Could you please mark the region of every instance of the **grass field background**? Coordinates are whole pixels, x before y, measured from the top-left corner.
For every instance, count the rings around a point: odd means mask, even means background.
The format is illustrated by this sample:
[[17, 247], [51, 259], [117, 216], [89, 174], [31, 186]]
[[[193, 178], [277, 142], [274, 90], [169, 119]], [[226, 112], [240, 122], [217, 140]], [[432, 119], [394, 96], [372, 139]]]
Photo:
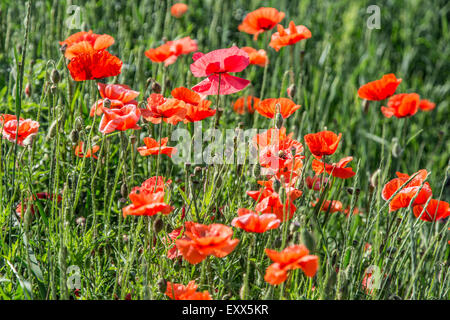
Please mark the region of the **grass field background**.
[[[162, 280], [186, 284], [193, 279], [215, 299], [450, 299], [448, 221], [429, 223], [414, 219], [410, 210], [404, 209], [391, 213], [380, 196], [383, 185], [395, 176], [396, 171], [412, 174], [420, 169], [428, 169], [434, 198], [448, 201], [450, 194], [448, 181], [450, 149], [449, 136], [450, 4], [445, 1], [284, 1], [186, 1], [190, 9], [181, 19], [170, 16], [171, 1], [31, 1], [30, 27], [25, 59], [21, 56], [25, 40], [27, 7], [25, 2], [1, 0], [0, 8], [0, 113], [15, 114], [20, 104], [20, 116], [40, 121], [39, 132], [31, 147], [20, 147], [1, 139], [0, 170], [0, 299], [168, 299], [160, 290]], [[240, 239], [238, 247], [224, 259], [210, 258], [196, 266], [167, 258], [166, 234], [183, 224], [180, 213], [187, 208], [187, 220], [196, 219], [208, 224], [212, 215], [217, 222], [229, 225], [239, 208], [255, 205], [245, 191], [259, 188], [251, 166], [224, 165], [214, 166], [200, 165], [203, 169], [192, 176], [195, 166], [176, 165], [162, 156], [160, 174], [173, 180], [169, 193], [174, 212], [162, 217], [163, 230], [154, 232], [154, 217], [122, 217], [122, 208], [129, 203], [128, 192], [156, 173], [157, 157], [140, 157], [135, 150], [145, 136], [158, 137], [159, 126], [141, 121], [142, 130], [111, 134], [105, 138], [98, 130], [99, 119], [89, 118], [90, 105], [99, 98], [96, 81], [74, 82], [70, 77], [58, 42], [81, 30], [114, 36], [116, 42], [108, 50], [124, 62], [121, 74], [115, 79], [107, 79], [107, 83], [123, 83], [140, 92], [138, 102], [145, 101], [151, 92], [146, 80], [150, 77], [161, 83], [167, 97], [173, 87], [191, 87], [199, 82], [189, 70], [193, 55], [182, 56], [164, 72], [162, 64], [152, 63], [143, 53], [169, 40], [189, 36], [198, 41], [199, 51], [206, 52], [235, 45], [266, 49], [270, 61], [267, 70], [264, 98], [286, 96], [290, 63], [289, 47], [277, 52], [268, 46], [266, 37], [277, 30], [260, 35], [257, 41], [236, 29], [247, 13], [262, 6], [274, 7], [287, 14], [281, 24], [286, 27], [291, 20], [310, 28], [312, 37], [295, 45], [295, 102], [303, 106], [286, 121], [286, 127], [301, 143], [305, 134], [327, 129], [344, 135], [335, 157], [353, 156], [352, 166], [358, 175], [348, 180], [336, 181], [325, 197], [359, 208], [363, 213], [347, 217], [343, 214], [319, 212], [309, 205], [317, 195], [305, 187], [303, 196], [296, 201], [297, 211], [293, 220], [285, 224], [289, 243], [301, 243], [311, 234], [315, 244], [310, 250], [321, 259], [319, 270], [315, 278], [308, 278], [298, 269], [284, 285], [272, 286], [264, 281], [264, 272], [270, 262], [263, 248], [280, 248], [283, 228], [256, 235], [234, 228], [234, 237]], [[361, 85], [392, 72], [403, 80], [396, 92], [415, 92], [437, 104], [436, 109], [402, 119], [384, 117], [380, 111], [381, 103], [373, 102], [365, 113], [356, 91]], [[265, 68], [250, 66], [239, 75], [251, 81], [251, 86], [241, 93], [220, 97], [221, 116], [219, 129], [269, 128], [271, 121], [256, 114], [242, 116], [233, 112], [232, 103], [245, 94], [260, 95]], [[15, 216], [16, 205], [34, 193], [43, 191], [62, 195], [64, 201], [40, 201], [40, 207], [33, 220], [23, 221]], [[74, 128], [82, 140], [102, 145], [98, 159], [74, 157], [72, 136]], [[362, 286], [364, 272], [370, 265], [381, 269], [380, 288], [368, 293]], [[367, 28], [367, 6], [377, 4], [381, 10], [381, 29]], [[82, 288], [76, 293], [66, 285], [74, 270], [79, 270]], [[69, 18], [73, 18], [79, 7], [80, 29], [69, 29]], [[23, 88], [29, 87], [31, 94], [16, 94], [21, 82], [19, 64], [23, 64]], [[61, 74], [61, 80], [53, 89], [49, 79], [54, 68]], [[370, 188], [370, 178], [380, 168], [375, 188]], [[349, 187], [361, 189], [359, 196], [346, 192]], [[309, 159], [304, 168], [307, 175], [313, 175]], [[170, 135], [170, 126], [163, 126], [163, 137]], [[211, 118], [203, 121], [205, 129], [213, 122]], [[373, 247], [369, 254], [365, 249], [366, 242]], [[131, 135], [138, 139], [134, 145], [130, 140]]]

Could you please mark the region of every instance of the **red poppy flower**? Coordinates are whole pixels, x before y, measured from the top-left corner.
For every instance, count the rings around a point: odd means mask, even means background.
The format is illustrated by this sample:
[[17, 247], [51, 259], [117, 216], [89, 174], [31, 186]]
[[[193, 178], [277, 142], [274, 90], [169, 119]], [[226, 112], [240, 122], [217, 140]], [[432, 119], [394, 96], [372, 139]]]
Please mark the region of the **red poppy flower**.
[[187, 286], [180, 284], [172, 284], [168, 280], [165, 294], [170, 298], [174, 300], [212, 300], [209, 294], [207, 291], [199, 292], [196, 291], [198, 287], [193, 279]]
[[186, 13], [188, 9], [188, 5], [187, 5], [183, 3], [177, 3], [171, 6], [171, 15], [176, 18], [180, 18], [181, 17]]
[[173, 147], [168, 147], [167, 144], [168, 141], [168, 137], [164, 138], [159, 142], [158, 143], [155, 139], [148, 137], [147, 137], [143, 139], [145, 146], [141, 147], [138, 147], [137, 149], [141, 156], [155, 155], [160, 154], [164, 154], [169, 156], [170, 157], [177, 152], [177, 149]]
[[[48, 192], [39, 192], [41, 193], [37, 193], [35, 197], [29, 197], [28, 201], [23, 205], [21, 204], [23, 203], [19, 203], [16, 208], [16, 212], [21, 219], [22, 217], [22, 212], [26, 212], [27, 208], [26, 206], [27, 202], [28, 204], [36, 200], [37, 196], [37, 199], [47, 199], [52, 200], [54, 196], [51, 194], [46, 193]], [[34, 205], [30, 205], [30, 211], [33, 215], [35, 214], [35, 210]], [[58, 194], [57, 201], [58, 202], [62, 201], [62, 196]]]
[[326, 185], [328, 182], [328, 178], [324, 177], [321, 177], [317, 175], [316, 175], [313, 177], [307, 176], [305, 179], [306, 184], [309, 189], [313, 189], [315, 191], [320, 191], [322, 185]]
[[297, 110], [302, 106], [296, 105], [293, 101], [287, 98], [268, 98], [270, 99], [265, 99], [258, 104], [260, 105], [255, 106], [255, 110], [263, 116], [269, 118], [273, 119], [277, 112], [277, 104], [281, 105], [280, 106], [280, 110], [278, 110], [281, 114], [284, 119], [288, 118], [290, 116]]
[[122, 61], [117, 57], [104, 50], [85, 53], [83, 53], [73, 57], [68, 65], [68, 68], [73, 79], [76, 81], [92, 80], [115, 76], [121, 73]]
[[119, 109], [111, 109], [103, 108], [104, 113], [100, 122], [99, 131], [103, 134], [111, 133], [117, 130], [120, 131], [125, 131], [129, 129], [141, 129], [137, 124], [141, 115], [141, 110], [134, 105], [129, 104]]
[[381, 106], [381, 111], [385, 117], [390, 118], [394, 116], [398, 118], [408, 117], [414, 115], [419, 109], [420, 96], [415, 93], [408, 94], [402, 93], [404, 94], [398, 94], [391, 97], [388, 101], [388, 107]]
[[328, 164], [314, 159], [312, 163], [312, 168], [318, 176], [320, 174], [325, 170], [329, 174], [335, 177], [343, 179], [347, 179], [352, 177], [356, 174], [351, 167], [346, 167], [349, 162], [352, 161], [353, 157], [346, 157], [341, 159], [338, 163]]
[[241, 49], [246, 52], [249, 56], [249, 61], [251, 65], [256, 65], [261, 67], [265, 67], [269, 62], [267, 55], [265, 50], [261, 49], [257, 50], [251, 47], [242, 47]]
[[114, 38], [109, 35], [105, 34], [102, 35], [98, 34], [94, 34], [91, 29], [89, 32], [82, 31], [74, 34], [68, 37], [65, 41], [59, 42], [60, 46], [67, 45], [65, 56], [67, 59], [71, 59], [77, 55], [81, 53], [93, 52], [106, 49], [114, 43]]
[[[286, 136], [286, 128], [282, 127], [281, 129], [270, 129], [263, 133], [256, 135], [253, 139], [259, 149], [259, 161], [261, 166], [267, 169], [264, 174], [269, 175], [275, 175], [280, 179], [282, 175], [284, 178], [289, 180], [291, 176], [295, 178], [300, 172], [303, 165], [302, 159], [304, 159], [303, 152], [303, 145], [299, 142], [293, 139], [292, 140], [293, 132]], [[294, 155], [291, 150], [296, 150]]]
[[[320, 211], [327, 212], [329, 211], [331, 213], [343, 211], [343, 205], [341, 201], [337, 200], [326, 200], [322, 202], [320, 207]], [[317, 198], [315, 202], [311, 202], [311, 206], [314, 207], [317, 205], [320, 200], [320, 199]]]
[[238, 217], [234, 218], [231, 224], [235, 227], [240, 228], [248, 232], [261, 233], [265, 232], [269, 230], [278, 228], [281, 222], [275, 214], [258, 214], [258, 213], [241, 207], [238, 211]]
[[303, 245], [292, 245], [279, 252], [269, 249], [265, 249], [265, 252], [274, 263], [269, 266], [266, 270], [265, 281], [272, 285], [276, 285], [284, 282], [287, 278], [287, 272], [290, 270], [300, 269], [309, 277], [313, 277], [316, 273], [318, 269], [318, 257], [314, 255], [310, 255], [308, 249]]
[[435, 199], [431, 199], [426, 208], [426, 210], [424, 210], [425, 205], [415, 205], [413, 208], [413, 212], [416, 217], [422, 220], [426, 221], [431, 222], [446, 218], [446, 217], [450, 216], [450, 208], [448, 203], [444, 201], [440, 201]]
[[[0, 123], [3, 126], [0, 126], [0, 131], [2, 134], [2, 138], [6, 139], [11, 142], [16, 142], [16, 136], [17, 138], [17, 143], [20, 147], [29, 144], [31, 140], [37, 133], [40, 125], [39, 122], [28, 119], [24, 120], [21, 118], [17, 121], [15, 116], [9, 115], [2, 115], [1, 118], [2, 119]], [[19, 127], [17, 131], [17, 126]]]
[[185, 37], [180, 39], [172, 41], [169, 41], [158, 47], [153, 49], [153, 48], [146, 51], [145, 54], [152, 62], [159, 63], [163, 62], [166, 67], [174, 63], [180, 55], [185, 55], [198, 50], [197, 42], [189, 37]]
[[239, 241], [238, 239], [231, 239], [233, 232], [231, 228], [222, 224], [217, 224], [205, 225], [187, 221], [185, 224], [185, 237], [176, 241], [176, 246], [186, 260], [192, 264], [196, 264], [204, 260], [209, 255], [213, 255], [220, 258], [224, 257], [233, 251]]
[[[346, 216], [348, 217], [350, 214], [350, 208], [351, 210], [350, 206], [347, 206], [343, 211]], [[361, 213], [361, 210], [359, 208], [355, 207], [353, 209], [353, 215], [357, 215]]]
[[310, 151], [316, 158], [321, 159], [325, 155], [330, 155], [334, 154], [339, 144], [342, 134], [337, 135], [333, 132], [329, 131], [322, 131], [317, 133], [312, 134], [308, 134], [304, 136], [305, 142], [308, 147]]
[[393, 73], [384, 75], [381, 79], [370, 82], [360, 87], [358, 91], [358, 95], [360, 98], [372, 101], [378, 101], [386, 99], [394, 94], [398, 86], [402, 81], [402, 79], [397, 79]]
[[99, 117], [103, 112], [103, 102], [107, 97], [110, 101], [111, 108], [117, 108], [119, 109], [128, 104], [133, 104], [137, 106], [137, 101], [133, 100], [139, 95], [139, 92], [132, 90], [129, 86], [122, 84], [108, 84], [98, 83], [98, 89], [102, 98], [97, 101], [91, 108], [90, 116], [93, 118], [95, 111]]
[[278, 31], [271, 36], [271, 42], [268, 44], [278, 52], [282, 47], [294, 44], [302, 40], [311, 38], [312, 34], [308, 28], [302, 25], [296, 26], [294, 22], [290, 21], [288, 29], [284, 29], [282, 25], [279, 24], [277, 27]]
[[262, 213], [271, 213], [275, 214], [278, 219], [282, 222], [291, 219], [297, 209], [293, 203], [296, 199], [302, 195], [302, 191], [299, 190], [292, 187], [288, 184], [284, 186], [286, 190], [287, 197], [283, 205], [279, 194], [273, 190], [272, 183], [263, 189], [256, 191], [247, 191], [247, 194], [259, 203], [255, 206], [255, 211]]
[[174, 208], [164, 202], [165, 191], [164, 190], [165, 185], [170, 183], [170, 180], [165, 182], [163, 177], [157, 176], [159, 177], [153, 177], [147, 180], [139, 187], [134, 187], [129, 196], [132, 203], [122, 209], [124, 218], [128, 215], [141, 215], [152, 216], [158, 213], [166, 214], [170, 213]]
[[200, 95], [195, 92], [184, 87], [180, 87], [172, 90], [171, 94], [174, 99], [180, 100], [184, 102], [186, 109], [186, 113], [184, 123], [200, 121], [208, 117], [215, 116], [216, 110], [209, 108], [212, 102], [208, 100], [200, 98]]
[[190, 66], [191, 71], [195, 77], [208, 77], [192, 88], [196, 92], [205, 95], [227, 95], [240, 91], [249, 85], [250, 81], [238, 77], [232, 76], [228, 73], [240, 72], [248, 66], [249, 62], [249, 58], [247, 53], [235, 46], [230, 48], [214, 50], [206, 54], [199, 52], [195, 53], [193, 57], [194, 61]]
[[[427, 200], [432, 196], [432, 191], [428, 182], [425, 182], [418, 195], [417, 194], [427, 175], [427, 171], [423, 169], [418, 171], [418, 174], [398, 193], [392, 198], [389, 206], [390, 212], [395, 211], [401, 208], [405, 208], [409, 206], [412, 199], [416, 197], [413, 205], [421, 205], [427, 202]], [[409, 175], [397, 172], [398, 178], [393, 179], [384, 185], [382, 192], [382, 198], [387, 202], [393, 195], [410, 177]]]
[[249, 34], [254, 35], [254, 40], [257, 40], [259, 34], [264, 32], [273, 28], [284, 18], [285, 14], [284, 12], [280, 12], [274, 8], [270, 8], [262, 7], [247, 14], [244, 19], [242, 23], [239, 25], [238, 30]]
[[182, 100], [174, 99], [170, 99], [164, 98], [164, 96], [160, 94], [153, 93], [147, 100], [147, 104], [146, 109], [141, 109], [143, 117], [154, 124], [158, 124], [162, 121], [175, 125], [179, 122], [184, 121], [187, 111], [185, 104]]
[[254, 108], [259, 104], [260, 100], [259, 98], [251, 96], [247, 96], [245, 97], [241, 97], [236, 100], [233, 105], [233, 110], [239, 114], [244, 114], [246, 110], [249, 113], [254, 113]]
[[98, 159], [98, 157], [94, 154], [97, 153], [99, 151], [100, 147], [96, 145], [97, 146], [93, 146], [90, 150], [88, 150], [85, 152], [83, 152], [83, 148], [84, 144], [81, 140], [78, 145], [75, 148], [75, 156], [83, 158], [83, 157], [87, 158], [92, 157], [96, 159]]
[[436, 106], [436, 104], [428, 100], [424, 99], [421, 99], [419, 103], [419, 108], [423, 111], [429, 111], [433, 110]]

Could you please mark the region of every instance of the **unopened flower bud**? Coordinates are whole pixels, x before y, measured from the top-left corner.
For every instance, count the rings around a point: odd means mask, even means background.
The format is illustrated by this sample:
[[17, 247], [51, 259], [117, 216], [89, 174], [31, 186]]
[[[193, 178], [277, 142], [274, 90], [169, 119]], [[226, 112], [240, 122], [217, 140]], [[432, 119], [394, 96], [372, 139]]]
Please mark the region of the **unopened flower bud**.
[[152, 92], [160, 94], [162, 89], [161, 86], [158, 82], [154, 81], [153, 80], [151, 87]]
[[81, 131], [83, 128], [84, 123], [82, 118], [81, 117], [77, 117], [75, 120], [75, 129], [79, 131]]
[[158, 216], [155, 220], [154, 222], [153, 229], [155, 233], [158, 233], [163, 229], [164, 225], [163, 220]]
[[53, 69], [51, 73], [50, 78], [51, 82], [56, 85], [57, 84], [60, 82], [61, 77], [59, 72], [57, 71], [59, 70]]
[[70, 137], [69, 135], [70, 140], [74, 143], [77, 143], [79, 139], [79, 132], [75, 129], [70, 132]]
[[279, 113], [276, 113], [275, 120], [275, 124], [277, 129], [281, 129], [283, 125], [284, 119], [281, 113], [277, 112]]

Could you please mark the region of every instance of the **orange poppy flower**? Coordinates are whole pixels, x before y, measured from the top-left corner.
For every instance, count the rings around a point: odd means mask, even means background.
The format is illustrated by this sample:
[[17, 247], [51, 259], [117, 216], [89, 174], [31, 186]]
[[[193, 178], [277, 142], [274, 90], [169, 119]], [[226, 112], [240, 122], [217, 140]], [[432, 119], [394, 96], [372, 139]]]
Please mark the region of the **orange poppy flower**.
[[[350, 206], [347, 206], [343, 211], [346, 216], [348, 217], [350, 214], [350, 208], [351, 210]], [[361, 213], [361, 210], [359, 208], [355, 207], [353, 209], [353, 215], [357, 215]]]
[[67, 45], [65, 56], [67, 59], [71, 59], [77, 55], [81, 53], [95, 52], [96, 51], [103, 50], [114, 44], [114, 39], [112, 36], [105, 34], [102, 35], [98, 34], [94, 34], [91, 29], [89, 32], [82, 31], [74, 34], [68, 37], [65, 41], [59, 42], [60, 46]]
[[258, 214], [258, 213], [241, 207], [238, 211], [238, 217], [234, 218], [231, 224], [235, 227], [240, 228], [248, 232], [261, 233], [265, 232], [269, 230], [278, 228], [281, 222], [275, 214]]
[[342, 134], [337, 135], [333, 132], [329, 131], [322, 131], [317, 133], [312, 134], [308, 134], [304, 136], [305, 142], [308, 147], [310, 151], [317, 159], [321, 159], [325, 155], [330, 155], [334, 154], [339, 144]]
[[172, 90], [171, 94], [174, 99], [180, 100], [184, 102], [186, 107], [186, 113], [184, 123], [200, 121], [208, 117], [215, 116], [216, 110], [209, 108], [212, 102], [208, 100], [201, 98], [199, 94], [187, 88], [183, 87], [179, 87]]
[[270, 99], [265, 99], [255, 106], [255, 110], [263, 116], [269, 118], [273, 119], [276, 113], [277, 113], [277, 109], [276, 105], [278, 104], [281, 106], [279, 111], [284, 119], [288, 118], [290, 116], [297, 110], [302, 106], [296, 105], [293, 101], [287, 98], [268, 98]]
[[[329, 211], [331, 213], [343, 211], [343, 205], [341, 201], [337, 200], [326, 200], [322, 202], [320, 207], [320, 211], [327, 212]], [[320, 200], [320, 199], [317, 198], [315, 202], [311, 202], [311, 206], [314, 207], [317, 205]]]
[[165, 182], [163, 177], [153, 177], [147, 180], [139, 187], [134, 187], [129, 196], [132, 203], [122, 209], [124, 218], [129, 215], [141, 216], [140, 215], [152, 216], [158, 213], [167, 214], [173, 210], [173, 207], [164, 202], [165, 191], [164, 190], [165, 185], [170, 183], [170, 180]]
[[226, 256], [233, 251], [239, 241], [238, 239], [231, 239], [233, 232], [231, 228], [222, 224], [217, 224], [205, 225], [187, 221], [185, 224], [185, 237], [176, 241], [176, 246], [186, 260], [192, 264], [196, 264], [204, 260], [207, 256], [212, 255], [221, 258]]
[[174, 300], [213, 300], [208, 292], [209, 291], [198, 292], [196, 291], [198, 287], [193, 279], [187, 286], [180, 284], [173, 284], [168, 281], [166, 290], [165, 294], [170, 298]]
[[81, 140], [78, 145], [75, 148], [75, 156], [83, 158], [83, 157], [87, 158], [92, 157], [96, 159], [98, 159], [98, 157], [94, 154], [97, 153], [99, 151], [100, 147], [96, 145], [97, 146], [93, 146], [90, 150], [87, 150], [84, 154], [83, 149], [84, 144]]
[[358, 95], [360, 98], [372, 101], [378, 101], [386, 99], [394, 94], [398, 86], [402, 81], [402, 79], [397, 79], [393, 73], [384, 75], [381, 79], [370, 82], [360, 87], [358, 91]]
[[277, 285], [283, 282], [287, 279], [287, 272], [290, 270], [300, 269], [309, 277], [313, 277], [316, 273], [318, 269], [318, 256], [309, 254], [309, 250], [303, 245], [291, 245], [280, 252], [266, 248], [265, 251], [268, 256], [274, 263], [269, 266], [266, 270], [265, 281], [272, 285]]
[[182, 256], [181, 252], [179, 252], [175, 244], [175, 241], [182, 235], [182, 231], [183, 227], [178, 227], [180, 228], [174, 229], [170, 234], [169, 232], [167, 241], [171, 247], [168, 251], [167, 253], [167, 257], [172, 260], [179, 257], [183, 257]]
[[[417, 194], [427, 175], [427, 171], [423, 169], [418, 171], [418, 174], [398, 193], [392, 198], [389, 204], [389, 208], [391, 212], [399, 209], [408, 207], [415, 196], [416, 198], [413, 205], [420, 205], [426, 203], [428, 199], [432, 196], [432, 191], [428, 182], [425, 182], [418, 195]], [[393, 195], [410, 177], [409, 175], [397, 172], [398, 178], [393, 179], [384, 185], [382, 192], [382, 198], [387, 202]]]
[[[52, 200], [54, 196], [53, 195], [46, 192], [39, 192], [41, 193], [37, 193], [35, 197], [29, 197], [28, 202], [29, 203], [33, 202], [31, 201], [36, 201], [37, 196], [37, 199], [47, 199]], [[21, 219], [22, 217], [22, 212], [26, 212], [27, 209], [26, 204], [22, 205], [22, 203], [19, 203], [16, 208], [16, 212]], [[35, 213], [35, 210], [34, 205], [31, 204], [30, 209], [32, 215], [36, 214]], [[57, 202], [59, 202], [62, 200], [62, 196], [58, 194], [57, 198]]]
[[152, 62], [159, 63], [163, 62], [166, 67], [174, 63], [180, 55], [185, 55], [198, 50], [197, 42], [189, 37], [185, 37], [180, 39], [172, 41], [169, 41], [160, 46], [156, 48], [152, 48], [146, 51], [145, 50], [145, 54]]
[[329, 174], [335, 177], [343, 179], [347, 179], [352, 177], [356, 174], [351, 167], [346, 167], [349, 162], [353, 160], [353, 157], [346, 157], [341, 159], [338, 163], [328, 164], [314, 159], [312, 163], [312, 168], [318, 176], [320, 174], [325, 170]]
[[257, 50], [251, 47], [242, 47], [241, 49], [246, 52], [249, 56], [249, 60], [251, 65], [257, 65], [261, 67], [265, 67], [269, 62], [267, 55], [265, 50], [261, 49]]
[[165, 154], [169, 156], [170, 157], [177, 152], [177, 149], [173, 147], [167, 147], [168, 137], [164, 138], [159, 142], [158, 143], [155, 139], [148, 137], [147, 137], [143, 139], [145, 146], [141, 147], [138, 147], [137, 149], [141, 156], [155, 155], [160, 154]]
[[129, 129], [141, 129], [137, 124], [141, 115], [140, 109], [133, 105], [129, 104], [119, 109], [111, 109], [103, 108], [103, 115], [100, 122], [99, 131], [103, 134], [111, 133], [117, 130], [120, 131], [125, 131]]
[[284, 12], [280, 12], [274, 8], [261, 7], [261, 8], [247, 14], [244, 19], [242, 23], [239, 25], [238, 30], [249, 34], [254, 35], [254, 40], [257, 40], [259, 34], [264, 32], [273, 28], [284, 18], [285, 14]]
[[284, 29], [282, 25], [279, 24], [277, 27], [278, 31], [271, 36], [271, 42], [268, 44], [278, 52], [282, 47], [294, 44], [302, 40], [311, 38], [312, 34], [308, 28], [302, 25], [296, 26], [294, 22], [290, 21], [288, 29]]
[[[17, 121], [15, 116], [5, 114], [1, 116], [1, 123], [0, 131], [2, 134], [2, 138], [6, 139], [11, 142], [16, 142], [16, 136], [17, 138], [17, 144], [22, 147], [32, 141], [31, 140], [37, 133], [40, 125], [39, 122], [28, 119], [25, 120], [21, 118]], [[18, 131], [17, 126], [19, 126]]]
[[421, 99], [419, 103], [419, 108], [423, 111], [429, 111], [433, 110], [436, 106], [436, 104], [428, 100], [424, 99]]
[[180, 18], [181, 17], [186, 13], [188, 9], [188, 5], [187, 5], [183, 3], [177, 3], [171, 6], [171, 15], [176, 18]]
[[133, 104], [137, 106], [137, 101], [133, 99], [135, 99], [140, 93], [137, 91], [132, 90], [129, 86], [122, 84], [108, 84], [98, 83], [98, 89], [102, 98], [95, 102], [91, 109], [90, 116], [93, 118], [95, 111], [99, 117], [103, 112], [103, 102], [107, 97], [110, 101], [111, 108], [119, 108], [119, 109], [128, 104]]
[[121, 73], [122, 61], [117, 57], [104, 50], [85, 53], [83, 53], [73, 57], [68, 65], [68, 68], [73, 79], [76, 81], [92, 80], [115, 76]]
[[381, 111], [385, 117], [390, 118], [394, 116], [398, 118], [408, 117], [414, 115], [419, 109], [420, 96], [415, 93], [408, 94], [402, 93], [404, 94], [398, 94], [391, 97], [388, 101], [388, 107], [381, 106]]
[[[233, 105], [233, 110], [239, 114], [244, 114], [246, 110], [250, 114], [254, 113], [254, 110], [255, 106], [259, 104], [260, 99], [256, 97], [252, 96], [248, 96], [244, 97], [241, 97], [236, 100]], [[246, 103], [244, 102], [246, 99]]]
[[159, 124], [162, 121], [175, 125], [179, 122], [184, 121], [187, 111], [185, 104], [183, 101], [176, 99], [170, 99], [164, 98], [164, 96], [160, 94], [153, 93], [147, 100], [147, 104], [146, 109], [141, 109], [143, 118], [155, 124]]
[[440, 201], [435, 199], [431, 199], [427, 206], [424, 212], [424, 205], [415, 205], [413, 208], [413, 212], [416, 217], [422, 220], [426, 221], [431, 222], [446, 218], [446, 217], [450, 216], [450, 208], [449, 203], [444, 201]]

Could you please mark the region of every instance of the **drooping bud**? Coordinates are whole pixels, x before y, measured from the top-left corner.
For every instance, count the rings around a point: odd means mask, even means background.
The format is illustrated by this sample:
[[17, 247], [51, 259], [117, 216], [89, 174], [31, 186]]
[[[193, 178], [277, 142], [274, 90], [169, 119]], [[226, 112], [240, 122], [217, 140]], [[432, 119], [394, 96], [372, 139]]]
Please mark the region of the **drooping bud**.
[[402, 155], [403, 151], [404, 151], [402, 147], [401, 147], [399, 142], [397, 138], [394, 138], [392, 142], [392, 153], [393, 157], [397, 158]]

